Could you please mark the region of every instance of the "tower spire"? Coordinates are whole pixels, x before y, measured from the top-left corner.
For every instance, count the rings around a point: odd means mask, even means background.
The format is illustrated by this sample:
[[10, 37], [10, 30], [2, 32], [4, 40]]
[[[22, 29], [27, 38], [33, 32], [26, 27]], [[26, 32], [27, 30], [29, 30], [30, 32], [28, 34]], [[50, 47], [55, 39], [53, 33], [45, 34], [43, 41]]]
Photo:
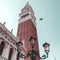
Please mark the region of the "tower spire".
[[29, 5], [29, 1], [28, 0], [27, 5]]
[[28, 0], [24, 8], [27, 6], [29, 6], [29, 2]]

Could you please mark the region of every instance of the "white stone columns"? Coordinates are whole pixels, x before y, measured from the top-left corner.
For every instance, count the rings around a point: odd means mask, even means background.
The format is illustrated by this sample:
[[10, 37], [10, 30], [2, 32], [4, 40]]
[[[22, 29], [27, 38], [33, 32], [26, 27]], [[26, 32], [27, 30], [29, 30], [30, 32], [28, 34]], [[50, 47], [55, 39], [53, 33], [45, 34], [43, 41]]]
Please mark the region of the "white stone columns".
[[16, 60], [17, 56], [17, 51], [15, 50], [13, 50], [13, 54], [11, 60]]
[[4, 48], [2, 53], [2, 57], [6, 58], [7, 59], [8, 59], [10, 48], [10, 47], [7, 43]]

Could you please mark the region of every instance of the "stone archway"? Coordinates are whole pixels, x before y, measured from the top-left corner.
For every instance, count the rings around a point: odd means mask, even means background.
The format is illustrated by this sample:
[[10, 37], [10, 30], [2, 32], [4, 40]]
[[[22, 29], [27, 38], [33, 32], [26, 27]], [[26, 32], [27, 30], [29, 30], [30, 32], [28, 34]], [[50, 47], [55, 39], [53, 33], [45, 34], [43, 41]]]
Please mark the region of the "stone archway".
[[3, 40], [0, 45], [0, 55], [2, 55], [3, 50], [5, 46], [5, 42]]

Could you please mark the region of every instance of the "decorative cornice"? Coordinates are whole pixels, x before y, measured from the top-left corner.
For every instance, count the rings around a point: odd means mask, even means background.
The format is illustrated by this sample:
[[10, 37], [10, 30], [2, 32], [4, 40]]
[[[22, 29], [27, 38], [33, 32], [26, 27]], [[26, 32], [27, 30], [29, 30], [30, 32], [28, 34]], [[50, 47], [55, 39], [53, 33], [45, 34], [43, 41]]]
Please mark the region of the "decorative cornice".
[[18, 41], [16, 37], [5, 27], [2, 23], [0, 23], [0, 27], [4, 33], [14, 40], [15, 41], [17, 42]]

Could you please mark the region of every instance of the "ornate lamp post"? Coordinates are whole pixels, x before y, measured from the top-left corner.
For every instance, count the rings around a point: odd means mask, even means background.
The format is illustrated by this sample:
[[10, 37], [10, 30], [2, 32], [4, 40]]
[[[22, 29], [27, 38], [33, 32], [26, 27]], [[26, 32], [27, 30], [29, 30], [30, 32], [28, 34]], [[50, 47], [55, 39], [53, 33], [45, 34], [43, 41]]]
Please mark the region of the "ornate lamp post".
[[[48, 52], [49, 54], [50, 48], [50, 44], [49, 44], [45, 42], [43, 45], [45, 53], [47, 54], [45, 55], [44, 55], [47, 59], [48, 57]], [[47, 56], [46, 56], [46, 55], [47, 55]]]
[[45, 53], [47, 54], [45, 55], [46, 54], [42, 55], [43, 56], [39, 58], [41, 59], [45, 59], [48, 58], [48, 54], [50, 50], [50, 44], [45, 42], [43, 45]]
[[[46, 43], [43, 44], [44, 50], [46, 54], [47, 55], [43, 54], [45, 55], [42, 55], [42, 57], [40, 57], [38, 52], [34, 50], [35, 42], [36, 39], [32, 37], [31, 37], [29, 41], [30, 41], [30, 45], [32, 46], [32, 50], [29, 50], [26, 56], [21, 53], [20, 53], [20, 57], [27, 58], [29, 55], [31, 59], [32, 60], [36, 60], [37, 55], [40, 59], [44, 59], [48, 58], [48, 54], [50, 50], [49, 51], [50, 47], [50, 44]], [[18, 52], [22, 52], [21, 51], [23, 43], [21, 42], [17, 42], [16, 46], [17, 44], [17, 50]]]
[[23, 45], [23, 43], [22, 42], [18, 42], [16, 43], [17, 49], [17, 53], [18, 51], [17, 55], [18, 56], [17, 59], [18, 60], [20, 59], [18, 57], [24, 58], [26, 56], [22, 54], [21, 51], [24, 50]]

